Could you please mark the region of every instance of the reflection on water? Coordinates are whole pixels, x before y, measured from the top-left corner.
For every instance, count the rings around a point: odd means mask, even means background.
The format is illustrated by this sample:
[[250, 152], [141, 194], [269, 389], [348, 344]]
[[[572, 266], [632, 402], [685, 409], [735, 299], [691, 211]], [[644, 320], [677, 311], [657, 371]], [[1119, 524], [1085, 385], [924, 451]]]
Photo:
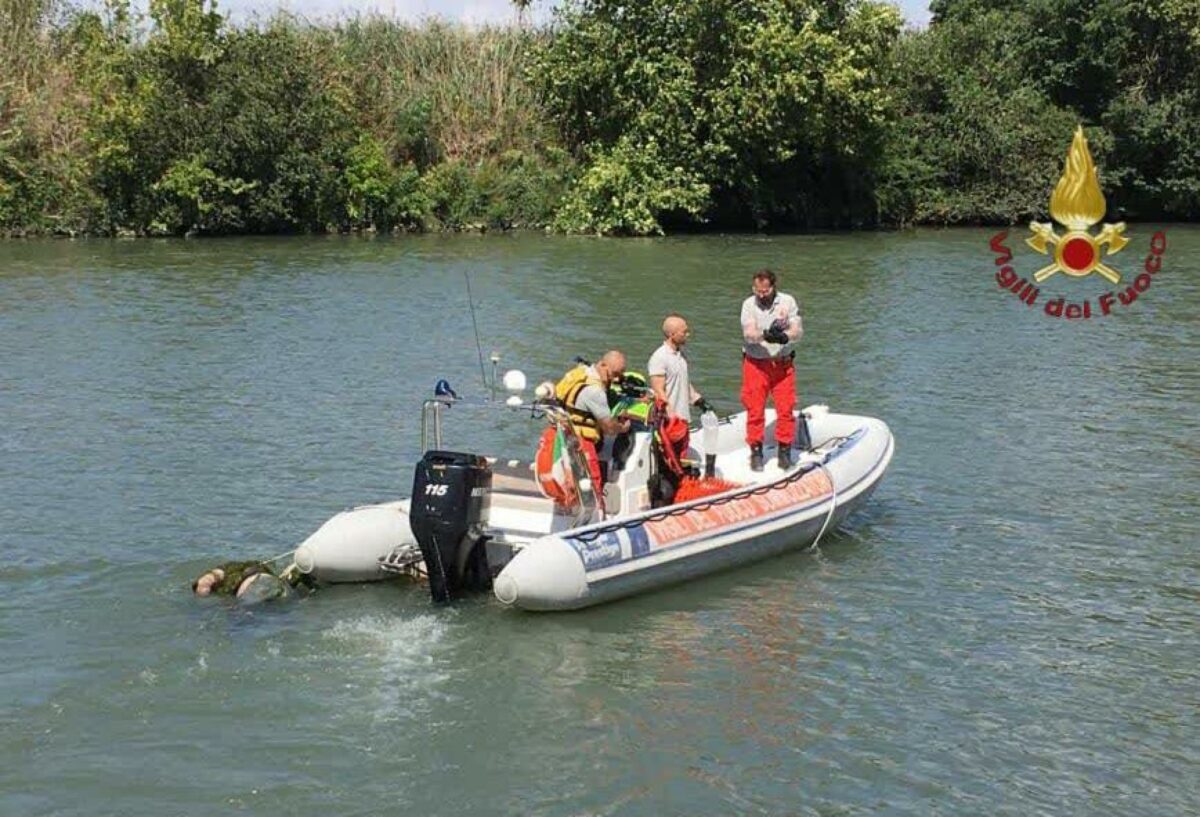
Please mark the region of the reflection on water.
[[[618, 242], [534, 236], [26, 242], [0, 244], [0, 417], [0, 639], [7, 662], [0, 676], [0, 812], [18, 814], [287, 812], [489, 814], [930, 813], [1195, 814], [1196, 727], [1197, 473], [1200, 230], [1177, 227], [1155, 287], [1116, 319], [1087, 323], [1053, 322], [997, 292], [985, 230], [764, 238], [711, 236]], [[331, 588], [282, 607], [249, 610], [191, 599], [186, 583], [216, 558], [278, 554], [341, 508], [407, 494], [419, 446], [419, 404], [440, 377], [468, 395], [482, 388], [463, 275], [469, 271], [483, 345], [538, 382], [615, 345], [643, 368], [668, 310], [686, 314], [695, 332], [689, 346], [694, 381], [724, 411], [736, 410], [740, 367], [737, 314], [754, 268], [774, 266], [802, 303], [806, 331], [797, 368], [801, 400], [884, 417], [899, 442], [890, 473], [865, 509], [810, 551], [596, 609], [555, 616], [518, 615], [482, 597], [435, 611], [415, 585]], [[485, 422], [455, 410], [453, 445], [527, 459], [537, 430], [517, 413]]]

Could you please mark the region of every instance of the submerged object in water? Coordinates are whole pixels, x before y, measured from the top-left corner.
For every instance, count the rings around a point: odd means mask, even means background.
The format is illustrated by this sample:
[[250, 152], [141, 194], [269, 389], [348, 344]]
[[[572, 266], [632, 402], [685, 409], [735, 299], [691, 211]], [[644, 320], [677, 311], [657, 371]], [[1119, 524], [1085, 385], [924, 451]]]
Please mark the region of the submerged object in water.
[[251, 605], [279, 599], [285, 599], [291, 596], [293, 592], [291, 586], [286, 580], [268, 572], [259, 572], [245, 579], [237, 589], [236, 597], [239, 604], [244, 605]]
[[200, 596], [214, 595], [233, 596], [237, 594], [244, 581], [261, 573], [271, 573], [269, 566], [261, 561], [254, 560], [250, 561], [229, 561], [212, 568], [192, 583], [193, 592]]
[[291, 566], [280, 575], [275, 574], [268, 562], [252, 561], [230, 561], [209, 570], [193, 583], [193, 592], [199, 596], [217, 595], [236, 598], [239, 604], [252, 605], [276, 599], [286, 598], [292, 595], [294, 586], [309, 584], [308, 579]]
[[296, 587], [314, 588], [318, 583], [361, 582], [393, 578], [380, 565], [381, 560], [407, 547], [416, 548], [408, 517], [409, 499], [355, 508], [339, 513], [326, 522], [291, 554], [293, 561], [277, 575], [271, 564], [289, 554], [265, 561], [230, 561], [213, 568], [193, 582], [192, 589], [199, 596], [217, 595], [235, 596], [240, 604], [254, 604], [292, 596]]

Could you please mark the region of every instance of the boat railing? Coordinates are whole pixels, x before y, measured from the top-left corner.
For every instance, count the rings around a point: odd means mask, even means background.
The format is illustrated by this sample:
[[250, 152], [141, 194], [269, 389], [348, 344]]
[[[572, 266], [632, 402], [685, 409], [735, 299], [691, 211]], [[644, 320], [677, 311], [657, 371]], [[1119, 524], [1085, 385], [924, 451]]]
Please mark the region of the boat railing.
[[589, 464], [583, 451], [576, 431], [565, 409], [557, 403], [538, 400], [531, 402], [509, 400], [503, 403], [491, 400], [477, 400], [444, 396], [438, 396], [423, 402], [421, 425], [421, 449], [423, 454], [432, 450], [444, 450], [444, 413], [452, 407], [461, 406], [490, 411], [529, 411], [531, 419], [545, 418], [564, 435], [567, 442], [566, 451], [574, 489], [578, 498], [573, 526], [588, 524], [603, 517], [602, 499], [591, 481]]
[[500, 402], [488, 399], [478, 399], [439, 396], [423, 401], [421, 421], [421, 448], [422, 454], [431, 450], [441, 450], [443, 446], [443, 414], [452, 407], [472, 408], [487, 411], [528, 411], [533, 420], [545, 415], [555, 422], [569, 421], [564, 410], [555, 404], [539, 402]]

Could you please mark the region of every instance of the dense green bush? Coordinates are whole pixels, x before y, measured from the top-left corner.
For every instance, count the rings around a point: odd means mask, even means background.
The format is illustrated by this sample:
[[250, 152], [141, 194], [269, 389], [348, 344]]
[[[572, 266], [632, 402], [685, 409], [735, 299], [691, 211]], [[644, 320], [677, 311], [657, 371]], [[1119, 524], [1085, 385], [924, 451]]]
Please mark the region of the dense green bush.
[[1044, 212], [1075, 123], [1085, 124], [1111, 206], [1130, 218], [1200, 219], [1200, 50], [1200, 4], [1190, 0], [1113, 0], [1083, 4], [1072, 0], [940, 0], [930, 5], [936, 17], [928, 30], [909, 33], [901, 41], [895, 66], [898, 114], [883, 172], [881, 209], [887, 219], [905, 221], [1009, 221]]
[[1075, 124], [1086, 124], [1114, 207], [1133, 218], [1200, 218], [1200, 5], [1192, 0], [1111, 0], [1100, 4], [1065, 0], [943, 0], [934, 3], [935, 21], [928, 29], [899, 32], [894, 9], [868, 1], [823, 3], [788, 0], [623, 3], [619, 0], [576, 0], [564, 4], [553, 35], [530, 60], [567, 141], [584, 164], [556, 221], [563, 229], [642, 234], [685, 223], [763, 227], [851, 226], [865, 224], [1012, 222], [1044, 214]]
[[[888, 143], [878, 170], [877, 194], [881, 221], [901, 223], [955, 223], [1023, 220], [1046, 211], [1049, 193], [1057, 179], [1077, 117], [1056, 106], [1032, 86], [1022, 66], [1011, 58], [1015, 39], [1008, 10], [980, 10], [969, 22], [943, 21], [927, 31], [907, 33], [896, 49], [894, 64], [896, 117], [888, 132]], [[973, 70], [961, 70], [969, 58]]]
[[588, 151], [586, 167], [557, 214], [556, 227], [566, 231], [640, 235], [663, 232], [660, 219], [667, 217], [703, 219], [710, 202], [710, 186], [694, 168], [680, 166], [669, 150], [663, 151], [654, 137], [648, 137], [646, 142], [639, 144], [629, 137], [621, 137], [613, 147], [597, 146]]
[[508, 150], [489, 163], [483, 181], [488, 193], [487, 199], [486, 224], [499, 228], [529, 228], [549, 224], [560, 207], [562, 198], [576, 168], [564, 150], [551, 147], [535, 153], [518, 150]]
[[868, 175], [884, 131], [887, 96], [880, 69], [899, 30], [900, 18], [894, 6], [870, 2], [817, 2], [813, 0], [711, 0], [701, 3], [649, 0], [632, 4], [618, 0], [579, 0], [564, 4], [552, 37], [533, 55], [531, 70], [543, 83], [549, 105], [567, 139], [589, 166], [569, 194], [559, 220], [565, 227], [608, 233], [659, 232], [664, 224], [701, 221], [716, 215], [720, 222], [760, 227], [856, 223], [873, 214], [869, 186], [856, 182]]
[[540, 156], [513, 150], [499, 156], [472, 163], [457, 159], [448, 160], [429, 169], [422, 177], [423, 192], [427, 200], [430, 226], [451, 230], [533, 227], [548, 224], [557, 210], [571, 167], [562, 151]]
[[0, 0], [0, 233], [46, 232], [73, 233], [89, 229], [101, 204], [90, 184], [86, 160], [86, 129], [82, 121], [86, 103], [74, 90], [70, 45], [58, 38], [58, 10], [53, 0]]
[[374, 136], [364, 135], [348, 153], [345, 171], [346, 211], [349, 228], [356, 229], [372, 227], [388, 231], [398, 226], [411, 227], [419, 226], [423, 215], [428, 209], [428, 200], [421, 187], [419, 174], [412, 164], [397, 166], [389, 159], [383, 145]]
[[354, 121], [343, 97], [320, 69], [320, 43], [307, 39], [295, 27], [275, 24], [264, 29], [226, 29], [217, 15], [185, 0], [150, 4], [156, 25], [144, 46], [128, 42], [120, 60], [109, 64], [111, 100], [97, 112], [91, 128], [97, 143], [95, 177], [98, 190], [110, 205], [110, 227], [157, 233], [288, 232], [350, 225], [346, 166], [358, 142]]

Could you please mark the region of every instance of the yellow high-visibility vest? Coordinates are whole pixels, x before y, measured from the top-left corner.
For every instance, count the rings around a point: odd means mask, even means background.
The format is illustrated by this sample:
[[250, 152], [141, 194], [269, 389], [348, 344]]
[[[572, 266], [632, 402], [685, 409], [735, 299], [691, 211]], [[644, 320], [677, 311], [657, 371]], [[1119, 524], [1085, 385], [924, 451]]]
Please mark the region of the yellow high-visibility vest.
[[600, 380], [590, 374], [588, 365], [580, 364], [566, 373], [557, 383], [555, 389], [556, 398], [565, 408], [573, 426], [580, 437], [598, 443], [602, 437], [597, 419], [588, 411], [577, 406], [576, 401], [580, 392], [587, 386], [594, 385], [604, 390]]

